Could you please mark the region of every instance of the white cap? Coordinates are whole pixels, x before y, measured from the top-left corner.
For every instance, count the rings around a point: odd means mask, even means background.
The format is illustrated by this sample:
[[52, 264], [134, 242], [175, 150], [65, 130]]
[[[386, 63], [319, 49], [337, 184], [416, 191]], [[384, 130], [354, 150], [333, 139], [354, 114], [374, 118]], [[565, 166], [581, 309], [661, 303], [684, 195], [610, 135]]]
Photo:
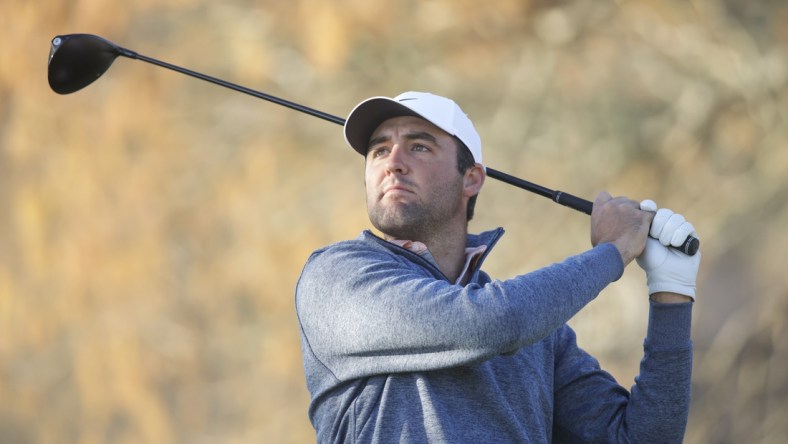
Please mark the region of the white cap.
[[366, 155], [370, 138], [375, 129], [384, 121], [390, 118], [402, 116], [416, 116], [428, 121], [449, 134], [458, 138], [468, 147], [476, 163], [482, 164], [481, 139], [469, 118], [454, 101], [437, 95], [421, 92], [405, 92], [394, 98], [382, 97], [372, 97], [358, 104], [350, 113], [345, 123], [344, 132], [347, 143], [355, 150], [361, 154]]

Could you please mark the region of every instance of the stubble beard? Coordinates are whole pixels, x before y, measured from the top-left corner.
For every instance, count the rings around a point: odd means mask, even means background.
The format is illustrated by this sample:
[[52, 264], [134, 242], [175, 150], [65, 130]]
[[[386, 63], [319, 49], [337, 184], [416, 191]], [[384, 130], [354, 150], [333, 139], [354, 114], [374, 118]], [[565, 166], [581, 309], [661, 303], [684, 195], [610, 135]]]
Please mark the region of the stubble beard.
[[373, 206], [368, 206], [368, 212], [369, 218], [373, 226], [384, 234], [387, 238], [391, 238], [405, 240], [418, 240], [423, 241], [426, 232], [434, 230], [434, 223], [423, 206], [415, 203], [409, 203], [393, 202], [389, 203], [384, 207], [379, 201], [378, 204]]
[[430, 201], [434, 203], [431, 205], [424, 203], [421, 199], [404, 202], [397, 200], [392, 201], [385, 198], [375, 201], [371, 196], [367, 196], [367, 207], [369, 219], [374, 227], [380, 231], [388, 238], [426, 242], [446, 229], [448, 223], [460, 213], [464, 217], [465, 210], [461, 209], [462, 201], [461, 197], [462, 185], [462, 180], [441, 186], [433, 191]]

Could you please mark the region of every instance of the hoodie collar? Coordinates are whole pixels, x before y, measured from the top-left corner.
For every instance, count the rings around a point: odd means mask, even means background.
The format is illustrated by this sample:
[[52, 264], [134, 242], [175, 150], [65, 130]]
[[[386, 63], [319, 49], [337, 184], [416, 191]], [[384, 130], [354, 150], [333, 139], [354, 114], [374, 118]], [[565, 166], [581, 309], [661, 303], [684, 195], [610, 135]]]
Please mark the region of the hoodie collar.
[[[466, 238], [466, 252], [473, 250], [485, 249], [478, 258], [474, 258], [475, 262], [470, 270], [466, 270], [470, 278], [466, 280], [472, 280], [495, 245], [505, 232], [501, 226], [495, 229], [486, 231], [476, 234], [468, 234]], [[429, 263], [441, 276], [443, 275], [438, 268], [434, 259], [425, 246], [423, 250], [417, 246], [415, 247], [417, 251], [412, 250], [413, 244], [424, 245], [419, 242], [405, 241], [400, 241], [390, 242], [376, 235], [369, 230], [364, 230], [358, 239], [373, 240], [390, 249], [395, 249], [398, 251], [404, 251]]]

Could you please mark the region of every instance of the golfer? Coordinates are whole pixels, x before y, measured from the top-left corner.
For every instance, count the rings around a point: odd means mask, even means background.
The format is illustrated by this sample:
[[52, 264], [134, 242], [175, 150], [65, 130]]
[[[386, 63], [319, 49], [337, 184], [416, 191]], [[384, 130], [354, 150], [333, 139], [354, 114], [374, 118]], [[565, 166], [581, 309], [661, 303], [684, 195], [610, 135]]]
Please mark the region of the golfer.
[[[409, 92], [393, 98], [375, 97], [360, 103], [348, 116], [344, 131], [348, 144], [365, 158], [365, 181], [368, 216], [380, 235], [365, 230], [357, 239], [340, 242], [315, 251], [306, 263], [295, 292], [307, 386], [312, 397], [308, 412], [319, 442], [376, 443], [531, 443], [600, 442], [665, 443], [682, 442], [689, 410], [692, 351], [690, 325], [700, 253], [689, 257], [666, 246], [679, 244], [696, 230], [682, 216], [648, 201], [639, 202], [601, 192], [594, 201], [590, 230], [592, 248], [555, 264], [505, 280], [494, 280], [480, 268], [504, 232], [501, 228], [479, 234], [466, 233], [476, 198], [485, 181], [480, 139], [470, 120], [452, 100], [427, 93]], [[630, 391], [623, 387], [577, 344], [574, 331], [565, 323], [622, 274], [634, 258], [646, 272], [648, 292], [630, 297], [650, 297], [650, 312], [640, 373]]]

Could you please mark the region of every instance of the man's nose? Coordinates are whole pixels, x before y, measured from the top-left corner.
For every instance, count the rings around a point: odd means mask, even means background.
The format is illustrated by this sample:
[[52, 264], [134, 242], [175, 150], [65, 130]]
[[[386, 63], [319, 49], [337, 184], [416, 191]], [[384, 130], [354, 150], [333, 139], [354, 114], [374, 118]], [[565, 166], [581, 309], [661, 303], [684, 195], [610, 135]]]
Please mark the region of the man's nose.
[[391, 173], [406, 174], [409, 170], [407, 166], [407, 156], [404, 147], [399, 144], [393, 145], [389, 154], [386, 160], [386, 172]]

